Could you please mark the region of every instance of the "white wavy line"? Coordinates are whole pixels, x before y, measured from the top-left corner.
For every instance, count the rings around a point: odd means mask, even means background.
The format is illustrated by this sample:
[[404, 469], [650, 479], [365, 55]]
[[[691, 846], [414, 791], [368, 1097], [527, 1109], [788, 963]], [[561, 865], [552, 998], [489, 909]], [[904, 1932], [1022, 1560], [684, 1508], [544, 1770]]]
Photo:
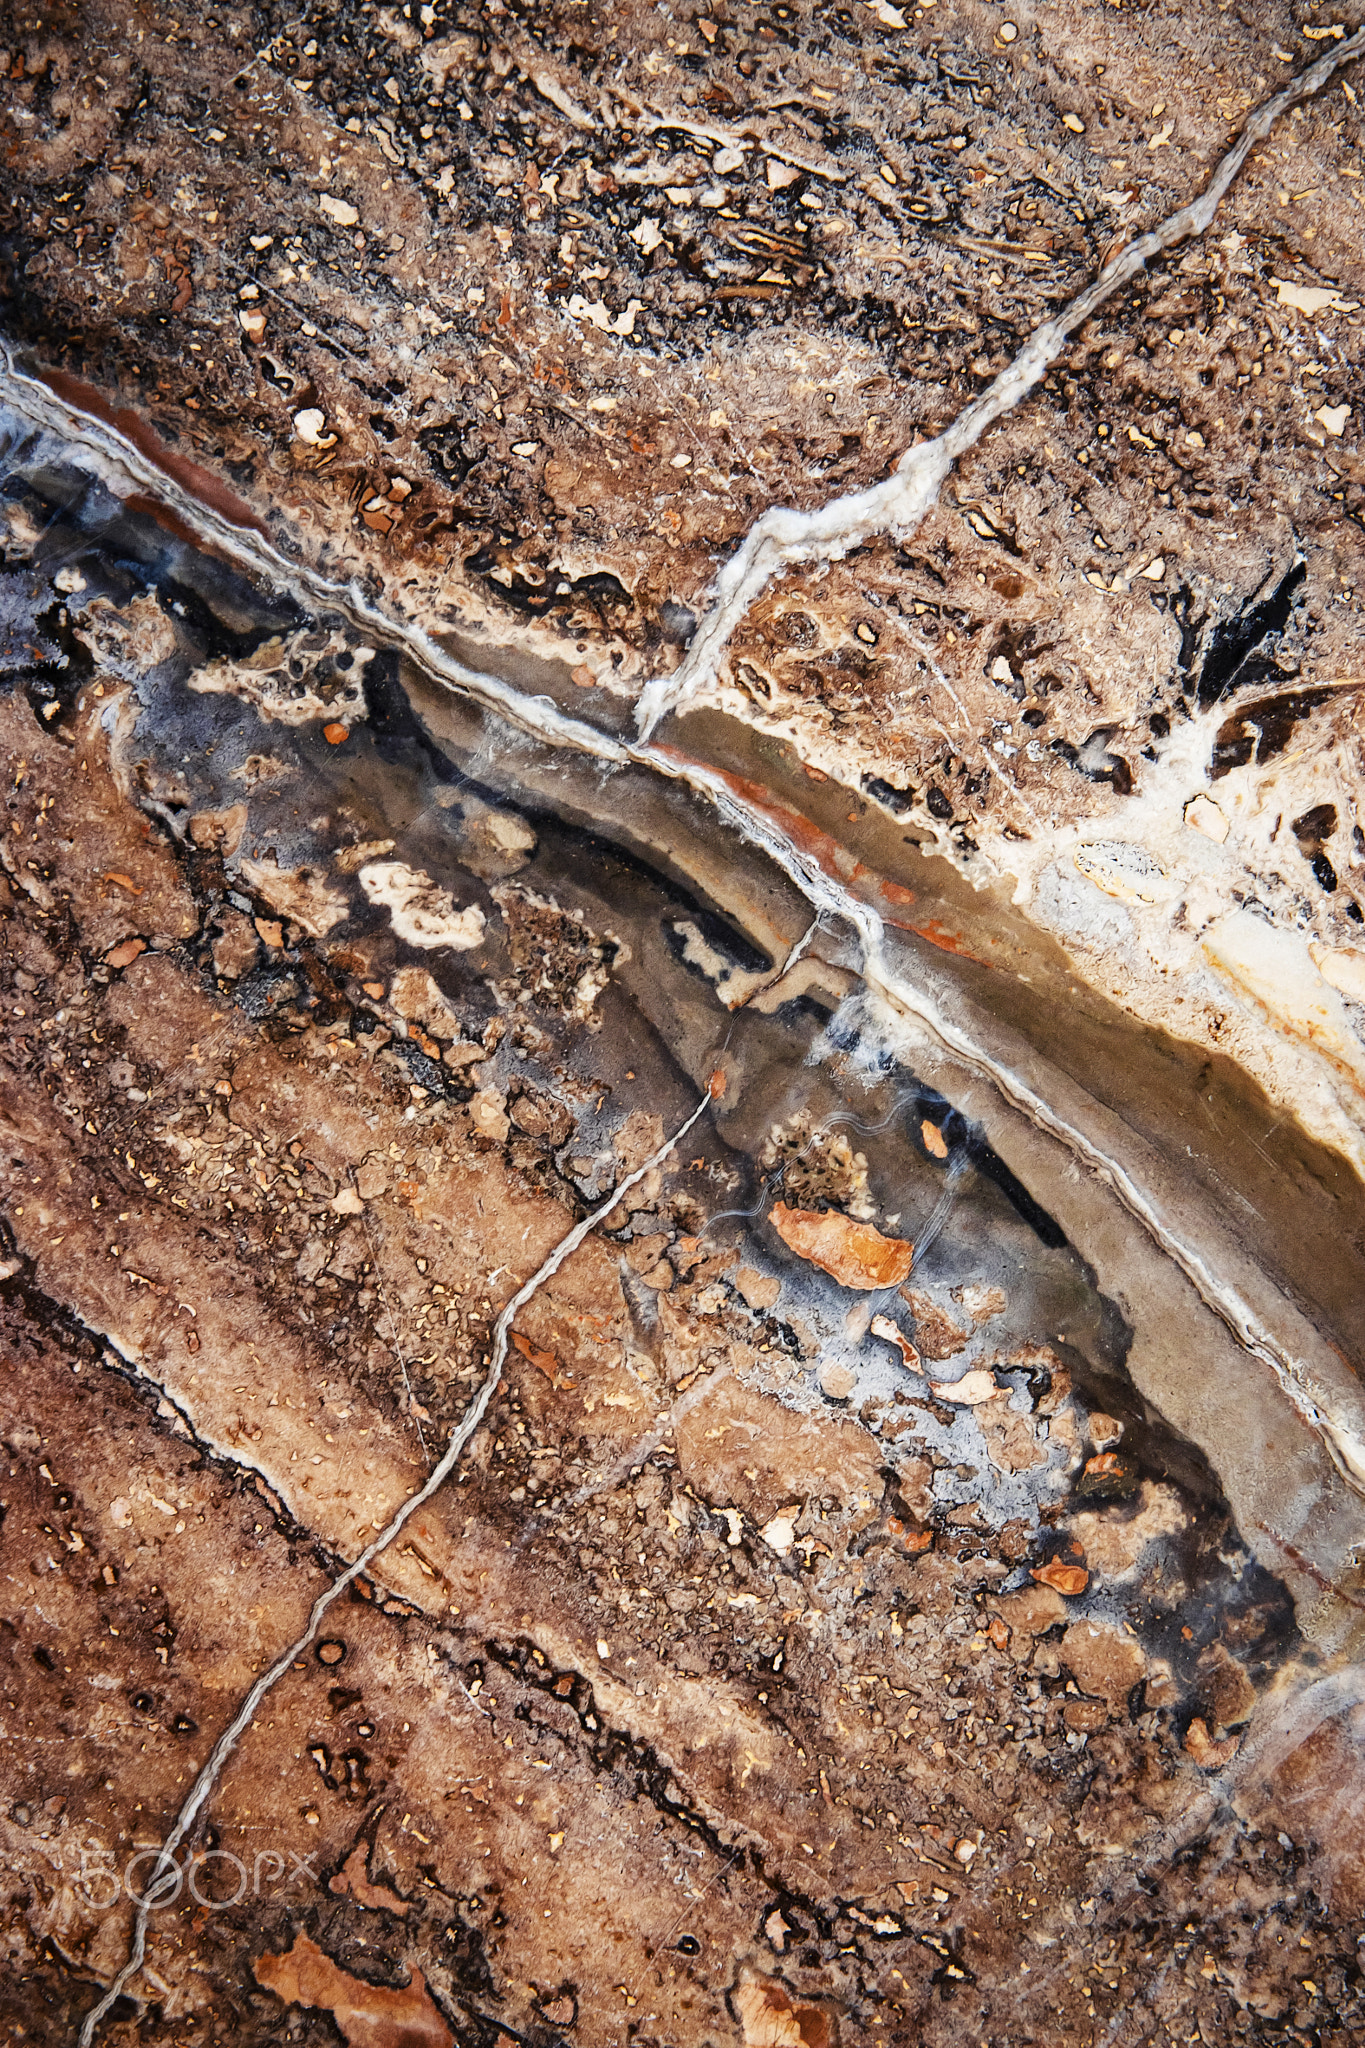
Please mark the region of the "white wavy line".
[[956, 461], [979, 442], [989, 427], [1023, 400], [1062, 352], [1072, 331], [1161, 251], [1205, 231], [1252, 148], [1293, 105], [1319, 91], [1337, 69], [1365, 50], [1364, 27], [1307, 67], [1251, 116], [1234, 144], [1220, 160], [1203, 192], [1155, 227], [1126, 244], [1059, 313], [1036, 328], [1008, 366], [938, 437], [909, 448], [883, 482], [832, 500], [809, 512], [775, 506], [762, 514], [716, 578], [713, 598], [677, 671], [648, 681], [636, 704], [637, 730], [647, 740], [665, 717], [678, 711], [714, 680], [736, 628], [771, 579], [794, 564], [839, 559], [859, 543], [887, 531], [909, 532], [924, 518]]
[[624, 1179], [605, 1202], [575, 1225], [503, 1308], [495, 1324], [489, 1371], [425, 1483], [402, 1503], [388, 1524], [313, 1604], [305, 1630], [254, 1683], [201, 1769], [162, 1847], [156, 1869], [138, 1904], [128, 1957], [102, 1998], [86, 2016], [79, 2037], [80, 2048], [90, 2048], [99, 2024], [143, 1965], [149, 1916], [157, 1903], [156, 1886], [213, 1792], [223, 1768], [270, 1691], [292, 1668], [295, 1660], [312, 1644], [329, 1609], [441, 1487], [482, 1421], [500, 1381], [513, 1318], [633, 1187], [662, 1162], [698, 1121], [713, 1100], [709, 1088], [684, 1123], [642, 1165]]

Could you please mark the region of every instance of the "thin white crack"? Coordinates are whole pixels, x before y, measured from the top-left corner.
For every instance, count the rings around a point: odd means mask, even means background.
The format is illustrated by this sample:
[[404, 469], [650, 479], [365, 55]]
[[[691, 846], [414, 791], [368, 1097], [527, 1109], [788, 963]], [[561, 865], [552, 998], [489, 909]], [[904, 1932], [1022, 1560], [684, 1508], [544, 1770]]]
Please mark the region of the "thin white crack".
[[443, 1485], [484, 1417], [501, 1380], [512, 1322], [518, 1313], [630, 1191], [665, 1160], [707, 1111], [720, 1084], [714, 1080], [688, 1117], [641, 1166], [624, 1178], [604, 1202], [580, 1221], [558, 1243], [539, 1268], [506, 1303], [495, 1324], [489, 1366], [483, 1382], [425, 1483], [405, 1500], [387, 1525], [315, 1602], [303, 1632], [254, 1683], [200, 1771], [163, 1844], [155, 1871], [136, 1910], [129, 1955], [103, 1996], [87, 2015], [79, 2035], [80, 2048], [90, 2048], [101, 2022], [143, 1965], [149, 1916], [157, 1903], [157, 1883], [169, 1875], [170, 1863], [211, 1796], [227, 1762], [267, 1696], [314, 1641], [328, 1611]]
[[[500, 678], [467, 667], [447, 653], [423, 628], [386, 616], [355, 583], [344, 586], [288, 561], [268, 540], [236, 524], [183, 487], [97, 416], [59, 399], [38, 379], [17, 367], [7, 349], [7, 371], [0, 375], [0, 392], [17, 412], [76, 446], [93, 468], [104, 470], [116, 492], [119, 477], [155, 493], [210, 545], [303, 600], [339, 610], [361, 629], [398, 648], [433, 680], [490, 708], [515, 728], [549, 746], [571, 750], [614, 767], [642, 766], [707, 797], [748, 843], [769, 854], [819, 912], [851, 922], [863, 947], [865, 980], [895, 1008], [916, 1019], [967, 1069], [990, 1082], [1008, 1102], [1105, 1179], [1123, 1204], [1192, 1283], [1201, 1299], [1247, 1350], [1268, 1366], [1354, 1491], [1365, 1495], [1365, 1427], [1342, 1414], [1339, 1400], [1314, 1383], [1305, 1362], [1290, 1356], [1234, 1287], [1215, 1278], [1202, 1254], [1173, 1233], [1132, 1175], [1076, 1126], [1060, 1116], [1025, 1081], [941, 1013], [928, 995], [886, 967], [883, 922], [869, 906], [830, 878], [760, 811], [738, 799], [720, 773], [660, 746], [617, 739], [562, 711], [549, 696], [528, 697]], [[1336, 52], [1337, 63], [1365, 48], [1364, 29]], [[1287, 90], [1302, 97], [1305, 78], [1326, 79], [1325, 58]]]
[[979, 442], [991, 425], [1025, 398], [1064, 350], [1072, 332], [1159, 253], [1206, 231], [1250, 152], [1284, 113], [1322, 88], [1337, 69], [1365, 51], [1365, 27], [1317, 59], [1256, 111], [1217, 165], [1203, 192], [1156, 226], [1125, 244], [1060, 312], [1037, 327], [1009, 365], [938, 437], [909, 448], [882, 483], [834, 499], [808, 512], [776, 506], [762, 514], [716, 578], [713, 598], [676, 672], [647, 682], [636, 704], [637, 729], [648, 740], [663, 718], [678, 711], [715, 680], [735, 631], [771, 579], [796, 564], [836, 560], [867, 539], [889, 531], [903, 534], [913, 530], [931, 507], [954, 464]]
[[[119, 480], [131, 480], [158, 497], [218, 551], [309, 603], [339, 609], [354, 625], [400, 649], [431, 679], [482, 704], [535, 740], [618, 767], [641, 766], [687, 785], [713, 802], [745, 840], [773, 858], [815, 908], [851, 922], [863, 948], [865, 980], [894, 1007], [919, 1021], [958, 1062], [993, 1085], [1008, 1102], [1100, 1175], [1241, 1344], [1268, 1367], [1354, 1489], [1365, 1494], [1365, 1431], [1268, 1330], [1236, 1288], [1214, 1276], [1202, 1254], [1165, 1225], [1154, 1202], [1117, 1161], [1048, 1105], [1024, 1080], [947, 1018], [927, 994], [887, 967], [883, 923], [870, 907], [832, 880], [759, 810], [740, 801], [719, 773], [655, 745], [618, 739], [561, 710], [549, 696], [528, 697], [507, 682], [457, 661], [422, 627], [387, 616], [357, 582], [341, 584], [292, 561], [254, 528], [240, 526], [185, 487], [101, 418], [56, 396], [43, 381], [19, 367], [8, 344], [1, 344], [0, 396], [21, 416], [75, 445], [84, 461], [118, 493]], [[1030, 387], [1024, 382], [1004, 393], [1005, 380], [1024, 377], [1030, 361], [1047, 368], [1037, 350], [1061, 344], [1066, 331], [1161, 248], [1204, 228], [1253, 147], [1288, 108], [1322, 89], [1337, 69], [1365, 51], [1364, 27], [1314, 62], [1252, 116], [1199, 199], [1120, 252], [1060, 317], [1040, 328], [1012, 366], [931, 448], [948, 449], [950, 461]], [[862, 493], [814, 515], [777, 510], [776, 521], [796, 521], [807, 542], [822, 518], [836, 537], [848, 508], [876, 494]], [[763, 580], [787, 563], [778, 552], [763, 571]], [[894, 477], [875, 490], [894, 495]]]
[[1164, 1222], [1157, 1205], [1122, 1164], [1056, 1110], [1020, 1075], [972, 1039], [927, 993], [896, 972], [887, 961], [885, 925], [877, 912], [830, 877], [771, 822], [735, 797], [719, 773], [691, 763], [686, 778], [692, 788], [707, 789], [718, 810], [741, 835], [775, 861], [814, 906], [851, 923], [858, 938], [864, 983], [894, 1009], [914, 1019], [958, 1062], [993, 1085], [1000, 1095], [1037, 1127], [1059, 1141], [1107, 1183], [1124, 1206], [1193, 1285], [1200, 1298], [1248, 1352], [1268, 1366], [1301, 1417], [1323, 1441], [1337, 1469], [1356, 1493], [1365, 1496], [1365, 1439], [1359, 1417], [1345, 1415], [1340, 1399], [1315, 1381], [1304, 1361], [1293, 1357], [1265, 1325], [1237, 1287], [1216, 1277], [1202, 1253], [1184, 1241]]

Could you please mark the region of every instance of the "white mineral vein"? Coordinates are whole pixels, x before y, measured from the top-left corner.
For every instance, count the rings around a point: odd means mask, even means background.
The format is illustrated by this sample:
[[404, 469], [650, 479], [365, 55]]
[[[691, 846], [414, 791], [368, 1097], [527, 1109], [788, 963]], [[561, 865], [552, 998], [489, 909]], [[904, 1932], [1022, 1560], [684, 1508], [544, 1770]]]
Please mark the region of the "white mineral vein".
[[[1359, 1401], [1344, 1384], [1331, 1389], [1285, 1348], [1234, 1285], [1215, 1274], [1203, 1253], [1176, 1233], [1137, 1178], [940, 1009], [934, 998], [887, 962], [884, 924], [875, 911], [826, 874], [760, 811], [736, 798], [721, 774], [643, 742], [622, 742], [563, 712], [549, 697], [527, 697], [504, 681], [455, 661], [424, 629], [387, 616], [353, 583], [343, 586], [292, 562], [258, 534], [235, 524], [177, 484], [113, 427], [57, 397], [5, 350], [0, 397], [36, 426], [62, 436], [115, 491], [129, 479], [160, 497], [212, 546], [310, 602], [340, 609], [360, 628], [400, 648], [433, 680], [478, 700], [536, 739], [618, 766], [643, 765], [708, 797], [745, 840], [770, 855], [817, 911], [851, 922], [861, 944], [864, 979], [892, 1008], [919, 1022], [957, 1061], [992, 1084], [1005, 1100], [1099, 1174], [1240, 1343], [1266, 1366], [1356, 1491], [1365, 1493], [1365, 1434]], [[1310, 66], [1252, 116], [1199, 199], [1121, 252], [1060, 315], [1037, 331], [1015, 362], [937, 441], [913, 450], [886, 483], [808, 515], [779, 509], [762, 516], [721, 580], [723, 586], [681, 670], [655, 691], [660, 714], [714, 672], [733, 627], [773, 573], [797, 562], [839, 555], [866, 535], [923, 513], [951, 463], [1037, 382], [1073, 327], [1160, 249], [1205, 228], [1251, 148], [1289, 107], [1319, 90], [1340, 66], [1365, 50], [1364, 28]], [[325, 1609], [441, 1485], [491, 1398], [506, 1343], [507, 1319], [582, 1237], [574, 1234], [503, 1312], [489, 1381], [426, 1484], [318, 1604], [305, 1635], [258, 1683], [208, 1761], [168, 1840], [167, 1854], [182, 1841], [262, 1696], [314, 1636]], [[133, 1954], [82, 2030], [82, 2048], [142, 1960], [148, 1908], [139, 1908]], [[616, 1197], [579, 1227], [584, 1235]], [[680, 1138], [703, 1111], [705, 1100], [674, 1139]]]
[[904, 534], [912, 530], [932, 506], [952, 466], [977, 443], [996, 420], [1020, 404], [1062, 352], [1071, 333], [1160, 252], [1206, 230], [1250, 152], [1284, 113], [1322, 88], [1340, 66], [1365, 50], [1364, 27], [1301, 72], [1251, 116], [1233, 145], [1220, 160], [1203, 192], [1155, 227], [1125, 244], [1060, 312], [1036, 328], [1010, 364], [938, 437], [910, 448], [883, 482], [829, 501], [808, 512], [774, 506], [760, 516], [717, 577], [712, 600], [677, 671], [646, 683], [636, 706], [638, 731], [647, 740], [664, 717], [678, 710], [715, 680], [734, 632], [772, 577], [801, 563], [836, 560], [867, 539], [888, 531]]
[[410, 1518], [438, 1492], [479, 1426], [500, 1383], [512, 1322], [521, 1310], [633, 1187], [661, 1164], [701, 1118], [713, 1100], [709, 1087], [689, 1116], [641, 1166], [623, 1179], [609, 1197], [562, 1238], [539, 1268], [508, 1300], [495, 1323], [488, 1372], [426, 1482], [404, 1501], [386, 1526], [314, 1603], [304, 1631], [253, 1684], [200, 1771], [162, 1847], [154, 1875], [148, 1882], [136, 1911], [129, 1955], [104, 1995], [86, 2016], [80, 2035], [80, 2048], [89, 2048], [101, 2022], [144, 1963], [148, 1918], [157, 1901], [157, 1883], [169, 1877], [172, 1861], [211, 1796], [224, 1767], [267, 1695], [313, 1642], [329, 1609], [399, 1534]]

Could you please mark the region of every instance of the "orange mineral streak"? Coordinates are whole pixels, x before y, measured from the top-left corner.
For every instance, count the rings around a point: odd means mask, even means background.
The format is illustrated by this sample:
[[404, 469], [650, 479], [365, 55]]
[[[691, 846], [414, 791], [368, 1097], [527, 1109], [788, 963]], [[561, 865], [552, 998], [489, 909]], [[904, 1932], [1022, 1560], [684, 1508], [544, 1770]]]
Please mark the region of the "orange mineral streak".
[[779, 1202], [770, 1212], [769, 1221], [790, 1249], [846, 1286], [866, 1292], [899, 1286], [909, 1276], [914, 1258], [911, 1242], [886, 1238], [871, 1225], [859, 1223], [836, 1211], [820, 1212], [792, 1209]]
[[[236, 526], [270, 538], [262, 519], [210, 472], [164, 444], [149, 423], [131, 408], [115, 408], [98, 389], [66, 371], [47, 365], [33, 373], [65, 403], [98, 418], [118, 432], [148, 460], [202, 504]], [[176, 536], [202, 547], [204, 536], [189, 532], [169, 509], [149, 498], [128, 499], [129, 505], [154, 517]]]
[[915, 920], [902, 913], [916, 900], [915, 892], [886, 879], [856, 860], [844, 846], [800, 813], [776, 801], [763, 786], [725, 770], [700, 762], [674, 747], [656, 741], [653, 751], [687, 769], [702, 768], [722, 782], [738, 802], [776, 827], [800, 853], [837, 884], [852, 889], [875, 906], [888, 923], [919, 936], [943, 951], [987, 965], [991, 964], [973, 951], [962, 935], [933, 918]]

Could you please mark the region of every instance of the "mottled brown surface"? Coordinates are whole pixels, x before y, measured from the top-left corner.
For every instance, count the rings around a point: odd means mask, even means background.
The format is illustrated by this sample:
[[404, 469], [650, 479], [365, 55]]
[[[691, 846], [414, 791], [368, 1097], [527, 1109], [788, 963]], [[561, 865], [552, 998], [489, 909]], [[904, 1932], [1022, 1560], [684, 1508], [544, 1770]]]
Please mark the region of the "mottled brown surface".
[[[961, 2039], [962, 2029], [1091, 2042], [1135, 2003], [1218, 2042], [1347, 1997], [1359, 1848], [1339, 1829], [1315, 1856], [1311, 1789], [1326, 1770], [1349, 1801], [1341, 1716], [1291, 1745], [1259, 1800], [1304, 1846], [1282, 1851], [1271, 1821], [1243, 1830], [1201, 1792], [1199, 1729], [1236, 1750], [1255, 1615], [1173, 1672], [1096, 1609], [1044, 1589], [988, 1598], [1030, 1549], [1013, 1524], [993, 1539], [933, 1503], [931, 1461], [888, 1464], [863, 1422], [779, 1403], [793, 1370], [717, 1261], [668, 1228], [635, 1247], [593, 1240], [526, 1310], [504, 1390], [464, 1469], [342, 1606], [243, 1739], [195, 1844], [240, 1856], [248, 1895], [222, 1911], [183, 1900], [153, 1916], [147, 1971], [108, 2029], [114, 2041], [267, 2040], [288, 2037], [383, 2042], [490, 2038], [494, 2022], [537, 2042]], [[57, 2042], [121, 1961], [130, 1915], [100, 1876], [161, 1837], [209, 1742], [333, 1571], [422, 1475], [416, 1421], [440, 1438], [474, 1385], [508, 1247], [525, 1271], [564, 1233], [570, 1214], [456, 1109], [397, 1084], [383, 1048], [287, 1015], [259, 1025], [196, 962], [219, 913], [184, 880], [206, 875], [113, 793], [101, 728], [50, 744], [18, 696], [2, 706], [8, 871], [2, 928], [12, 1024], [3, 1086], [5, 1213], [15, 1252], [3, 1299], [5, 1839], [11, 2028]], [[150, 947], [119, 972], [103, 967], [109, 885], [58, 834], [88, 789], [104, 822], [99, 856], [141, 876], [132, 924]], [[1122, 1500], [1078, 1515], [1101, 1603], [1172, 1513]], [[634, 1266], [657, 1294], [661, 1343], [646, 1359], [623, 1308]], [[1048, 1398], [1015, 1425], [1083, 1432], [1058, 1365]], [[235, 1865], [209, 1860], [195, 1878], [211, 1902], [233, 1890]], [[655, 1142], [643, 1104], [621, 1128], [627, 1161]], [[325, 960], [298, 928], [289, 958]]]
[[[851, 1407], [852, 1373], [823, 1363], [782, 1279], [706, 1242], [685, 1160], [644, 1189], [637, 1233], [595, 1235], [521, 1314], [504, 1384], [460, 1471], [338, 1608], [243, 1738], [191, 1846], [235, 1856], [153, 1917], [146, 1967], [103, 2030], [119, 2048], [270, 2042], [614, 2048], [1346, 2042], [1362, 2020], [1362, 1715], [1351, 1670], [1328, 1677], [1240, 1543], [1212, 1479], [1141, 1476], [1120, 1424], [1073, 1393], [1049, 1327], [975, 1365], [972, 1405], [907, 1371], [893, 1399]], [[521, 10], [485, 9], [13, 9], [0, 28], [0, 311], [31, 366], [128, 432], [197, 497], [498, 671], [610, 724], [679, 655], [718, 563], [762, 509], [859, 487], [950, 418], [1124, 235], [1188, 197], [1245, 112], [1313, 51], [1314, 10], [937, 7]], [[145, 677], [177, 647], [172, 615], [148, 594], [72, 627], [101, 678], [49, 723], [24, 687], [1, 699], [0, 1466], [0, 2015], [14, 2040], [67, 2041], [126, 1955], [132, 1908], [107, 1877], [162, 1840], [208, 1747], [320, 1592], [417, 1484], [481, 1378], [496, 1312], [594, 1198], [649, 1157], [691, 1099], [619, 1074], [621, 1006], [605, 931], [514, 886], [532, 832], [493, 807], [465, 815], [457, 859], [496, 890], [461, 1003], [390, 932], [340, 935], [387, 821], [364, 789], [337, 800], [346, 846], [328, 867], [243, 848], [245, 789], [182, 824], [191, 786], [137, 730]], [[919, 532], [770, 590], [735, 641], [722, 699], [807, 762], [821, 859], [856, 873], [833, 832], [874, 807], [962, 863], [1092, 816], [1117, 831], [1169, 733], [1230, 692], [1221, 764], [1261, 758], [1242, 718], [1358, 778], [1354, 696], [1313, 694], [1359, 668], [1358, 101], [1336, 86], [1259, 151], [1208, 238], [1162, 260], [1084, 331], [1042, 389], [961, 466]], [[1361, 851], [1345, 803], [1302, 818], [1265, 854], [1266, 901], [1329, 944], [1354, 944]], [[860, 1217], [867, 1174], [843, 1136], [812, 1158], [806, 1128], [772, 1135], [791, 1193]], [[906, 1294], [922, 1357], [953, 1360], [1005, 1304], [986, 1283]], [[1067, 1486], [1030, 1524], [979, 1511], [1062, 1445]], [[494, 1084], [502, 1039], [542, 1059], [577, 1032], [551, 1083]], [[887, 914], [960, 954], [972, 944], [886, 887]], [[957, 1463], [916, 1440], [926, 1415], [956, 1432]], [[574, 1147], [605, 1101], [615, 1133], [604, 1153]], [[5, 675], [58, 656], [8, 636]], [[802, 988], [848, 990], [846, 970], [811, 960]], [[276, 774], [264, 722], [253, 792]]]

